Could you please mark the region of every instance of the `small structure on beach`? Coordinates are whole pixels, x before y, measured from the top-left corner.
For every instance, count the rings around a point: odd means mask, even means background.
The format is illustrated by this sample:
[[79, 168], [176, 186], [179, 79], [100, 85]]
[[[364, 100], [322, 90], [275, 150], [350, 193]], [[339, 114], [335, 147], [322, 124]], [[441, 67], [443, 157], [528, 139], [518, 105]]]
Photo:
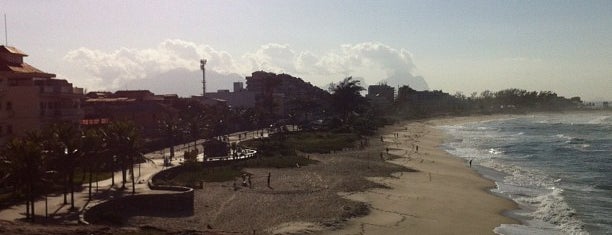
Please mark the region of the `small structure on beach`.
[[203, 144], [204, 151], [204, 155], [206, 158], [213, 157], [228, 156], [230, 151], [230, 147], [228, 143], [226, 142], [215, 139], [208, 139], [210, 140], [206, 140]]

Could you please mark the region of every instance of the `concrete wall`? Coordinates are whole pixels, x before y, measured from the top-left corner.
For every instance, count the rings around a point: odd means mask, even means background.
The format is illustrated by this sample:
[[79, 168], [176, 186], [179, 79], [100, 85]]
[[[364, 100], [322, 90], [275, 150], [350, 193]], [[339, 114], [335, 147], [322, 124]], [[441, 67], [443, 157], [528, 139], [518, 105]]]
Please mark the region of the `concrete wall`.
[[185, 217], [194, 215], [194, 189], [186, 187], [174, 186], [153, 185], [149, 180], [149, 187], [153, 190], [166, 190], [157, 194], [141, 194], [124, 196], [109, 200], [85, 209], [81, 215], [80, 222], [87, 224], [104, 224], [121, 225], [125, 224], [128, 218], [132, 216], [146, 216], [169, 217]]

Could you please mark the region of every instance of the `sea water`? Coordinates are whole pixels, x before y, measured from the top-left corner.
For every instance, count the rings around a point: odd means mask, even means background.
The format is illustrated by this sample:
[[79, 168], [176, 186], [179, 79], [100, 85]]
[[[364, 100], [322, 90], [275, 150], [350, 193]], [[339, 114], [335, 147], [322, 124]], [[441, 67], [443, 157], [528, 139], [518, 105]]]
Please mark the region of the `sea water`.
[[471, 159], [474, 168], [486, 177], [495, 181], [497, 186], [492, 192], [509, 198], [517, 202], [521, 209], [509, 212], [509, 216], [522, 220], [522, 225], [501, 225], [493, 230], [499, 234], [612, 234], [612, 113], [573, 113], [571, 114], [546, 114], [517, 116], [505, 119], [440, 127], [451, 135], [445, 146], [447, 151], [466, 160], [467, 165]]

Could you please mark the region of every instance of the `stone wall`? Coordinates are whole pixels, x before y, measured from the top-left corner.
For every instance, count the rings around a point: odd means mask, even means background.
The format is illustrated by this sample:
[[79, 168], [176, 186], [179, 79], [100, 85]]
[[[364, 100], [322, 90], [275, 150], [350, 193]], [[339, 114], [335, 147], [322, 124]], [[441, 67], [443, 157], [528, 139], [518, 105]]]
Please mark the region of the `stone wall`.
[[128, 218], [132, 216], [147, 216], [170, 217], [185, 217], [194, 215], [194, 189], [186, 187], [172, 186], [154, 185], [149, 181], [149, 187], [153, 190], [165, 190], [165, 192], [161, 192], [157, 194], [153, 191], [148, 194], [129, 195], [115, 198], [92, 206], [83, 211], [80, 222], [84, 223], [121, 225], [125, 224]]

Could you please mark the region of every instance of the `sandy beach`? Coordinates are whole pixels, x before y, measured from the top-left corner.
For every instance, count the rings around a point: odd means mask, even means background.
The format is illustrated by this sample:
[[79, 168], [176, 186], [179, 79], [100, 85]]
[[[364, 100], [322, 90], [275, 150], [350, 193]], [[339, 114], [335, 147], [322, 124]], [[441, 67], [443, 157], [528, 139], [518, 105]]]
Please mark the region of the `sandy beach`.
[[[193, 216], [170, 215], [157, 217], [149, 216], [136, 216], [129, 219], [127, 227], [109, 229], [104, 226], [76, 226], [67, 231], [104, 231], [113, 233], [140, 228], [154, 229], [158, 232], [174, 233], [188, 231], [194, 234], [440, 234], [493, 234], [493, 229], [501, 224], [516, 223], [518, 221], [502, 216], [503, 211], [517, 208], [512, 201], [492, 195], [488, 190], [495, 186], [492, 182], [481, 177], [467, 165], [464, 160], [451, 156], [439, 147], [446, 136], [434, 126], [503, 118], [505, 116], [484, 116], [435, 119], [423, 121], [408, 121], [385, 127], [369, 139], [369, 146], [364, 149], [351, 149], [331, 154], [304, 154], [320, 163], [300, 167], [280, 169], [256, 168], [246, 170], [252, 177], [252, 187], [242, 187], [238, 178], [235, 182], [206, 183], [203, 189], [195, 191], [195, 206]], [[20, 231], [25, 232], [36, 227], [25, 224], [6, 224], [0, 232]], [[36, 228], [37, 233], [61, 234], [61, 226], [52, 226], [48, 228]], [[271, 187], [266, 187], [267, 175], [271, 175]]]
[[[493, 229], [501, 224], [518, 222], [501, 214], [517, 207], [512, 201], [491, 194], [488, 190], [496, 185], [492, 182], [483, 178], [470, 168], [463, 160], [448, 154], [439, 147], [446, 136], [434, 126], [502, 118], [506, 116], [485, 116], [480, 117], [465, 117], [405, 122], [380, 129], [380, 134], [369, 138], [370, 146], [363, 150], [351, 150], [328, 154], [309, 154], [310, 158], [320, 161], [320, 163], [299, 168], [285, 169], [247, 169], [253, 176], [253, 188], [240, 187], [235, 191], [231, 182], [207, 184], [204, 190], [196, 190], [196, 207], [194, 216], [187, 218], [134, 217], [129, 221], [133, 224], [179, 229], [184, 228], [255, 234], [301, 234], [305, 233], [326, 234], [493, 234]], [[272, 176], [272, 188], [265, 187], [268, 171]], [[384, 142], [379, 141], [382, 135]]]
[[443, 151], [440, 147], [445, 137], [444, 133], [434, 127], [438, 125], [446, 125], [502, 118], [507, 116], [485, 116], [481, 117], [464, 117], [432, 120], [421, 122], [409, 122], [385, 128], [385, 143], [390, 149], [389, 153], [400, 157], [389, 161], [418, 171], [404, 174], [404, 172], [394, 173], [394, 177], [369, 178], [370, 180], [384, 184], [391, 189], [374, 189], [359, 193], [347, 193], [344, 197], [367, 203], [372, 210], [370, 215], [349, 221], [343, 229], [327, 232], [323, 234], [493, 234], [493, 229], [501, 224], [517, 223], [518, 222], [502, 215], [504, 211], [515, 209], [517, 204], [509, 200], [490, 194], [489, 189], [495, 186], [493, 182], [483, 178], [474, 171], [470, 169], [468, 163]]

